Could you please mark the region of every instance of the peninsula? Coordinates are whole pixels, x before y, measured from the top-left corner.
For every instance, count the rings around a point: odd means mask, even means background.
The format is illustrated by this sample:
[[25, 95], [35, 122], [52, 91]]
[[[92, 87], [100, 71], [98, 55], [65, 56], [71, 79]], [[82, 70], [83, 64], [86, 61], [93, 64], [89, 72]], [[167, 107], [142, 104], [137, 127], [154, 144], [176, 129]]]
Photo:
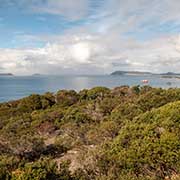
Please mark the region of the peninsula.
[[13, 76], [13, 74], [11, 73], [0, 73], [0, 76]]
[[150, 72], [134, 71], [115, 71], [110, 74], [111, 75], [152, 75], [152, 73]]
[[173, 78], [175, 76], [180, 76], [180, 73], [171, 72], [163, 73], [155, 73], [143, 71], [115, 71], [110, 74], [111, 75], [119, 75], [117, 76], [121, 75], [119, 76], [124, 75], [159, 75], [163, 77], [165, 76], [166, 78], [167, 76]]

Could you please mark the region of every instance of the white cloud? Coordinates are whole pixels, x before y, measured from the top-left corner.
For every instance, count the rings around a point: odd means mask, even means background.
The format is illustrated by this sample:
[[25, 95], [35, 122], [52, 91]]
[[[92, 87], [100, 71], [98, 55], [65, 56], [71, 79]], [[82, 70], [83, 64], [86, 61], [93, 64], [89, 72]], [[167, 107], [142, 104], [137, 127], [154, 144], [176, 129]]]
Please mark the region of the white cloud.
[[[122, 69], [127, 70], [137, 70], [158, 72], [173, 71], [180, 71], [180, 37], [177, 33], [173, 34], [168, 32], [163, 28], [159, 34], [159, 27], [167, 23], [167, 27], [173, 24], [180, 25], [180, 13], [179, 15], [180, 4], [180, 0], [151, 0], [105, 0], [104, 3], [95, 14], [88, 16], [87, 21], [83, 26], [69, 29], [62, 35], [49, 35], [36, 37], [32, 35], [16, 35], [17, 39], [27, 41], [39, 41], [48, 42], [45, 47], [33, 49], [0, 49], [0, 69], [7, 72], [11, 72], [19, 74], [44, 73], [93, 73], [109, 73], [114, 70]], [[32, 0], [28, 2], [30, 9], [36, 12], [62, 15], [71, 20], [77, 20], [87, 16], [89, 11], [89, 0], [83, 0], [69, 0], [61, 1], [53, 0], [49, 0], [44, 4]], [[27, 2], [24, 0], [20, 0], [21, 4]], [[156, 36], [149, 37], [152, 32]], [[135, 34], [139, 32], [140, 38]]]
[[[180, 40], [179, 36], [163, 37], [146, 42], [138, 42], [134, 40], [122, 39], [109, 43], [105, 37], [93, 37], [87, 40], [85, 35], [85, 37], [77, 37], [72, 40], [74, 38], [69, 37], [61, 43], [51, 44], [47, 44], [44, 48], [32, 49], [0, 49], [0, 60], [1, 68], [6, 72], [12, 72], [18, 74], [29, 74], [37, 72], [42, 73], [59, 73], [57, 74], [66, 73], [66, 69], [70, 73], [78, 73], [80, 74], [86, 70], [87, 70], [87, 73], [96, 73], [96, 71], [100, 73], [106, 72], [107, 73], [111, 72], [114, 69], [120, 69], [143, 70], [156, 72], [161, 71], [179, 71], [180, 63]], [[71, 42], [69, 41], [71, 38]]]
[[48, 0], [47, 3], [41, 6], [37, 7], [33, 7], [35, 11], [38, 10], [36, 11], [52, 14], [62, 15], [65, 16], [67, 18], [74, 20], [79, 19], [87, 15], [88, 7], [88, 0], [76, 0], [76, 2], [73, 0], [66, 0], [62, 1], [52, 0]]

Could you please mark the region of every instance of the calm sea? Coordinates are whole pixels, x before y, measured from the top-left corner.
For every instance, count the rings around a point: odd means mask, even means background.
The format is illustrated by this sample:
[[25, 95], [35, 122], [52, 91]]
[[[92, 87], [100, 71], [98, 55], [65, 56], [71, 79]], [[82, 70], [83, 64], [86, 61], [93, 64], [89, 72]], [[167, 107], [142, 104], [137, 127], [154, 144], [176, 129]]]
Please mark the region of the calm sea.
[[165, 88], [174, 87], [180, 87], [180, 79], [173, 79], [162, 78], [159, 76], [132, 76], [128, 75], [124, 76], [112, 76], [108, 75], [88, 76], [46, 76], [42, 75], [44, 76], [11, 76], [13, 77], [7, 76], [1, 76], [0, 79], [0, 102], [2, 102], [21, 98], [29, 95], [33, 93], [36, 93], [41, 94], [48, 91], [51, 92], [55, 92], [60, 89], [73, 89], [78, 91], [82, 89], [95, 87], [96, 86], [105, 86], [111, 88], [123, 85], [142, 85], [142, 80], [145, 79], [149, 80], [149, 85], [155, 87], [161, 87]]

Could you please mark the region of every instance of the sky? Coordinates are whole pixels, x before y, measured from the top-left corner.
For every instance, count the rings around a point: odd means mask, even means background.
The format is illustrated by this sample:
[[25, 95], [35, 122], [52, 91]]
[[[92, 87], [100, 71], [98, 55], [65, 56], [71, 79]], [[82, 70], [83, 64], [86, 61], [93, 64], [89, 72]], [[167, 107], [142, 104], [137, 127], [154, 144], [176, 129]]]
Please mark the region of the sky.
[[180, 72], [180, 0], [99, 0], [0, 0], [0, 73], [11, 73], [19, 75], [27, 75], [36, 73], [45, 74], [107, 74], [117, 70], [151, 71], [155, 73], [162, 72]]

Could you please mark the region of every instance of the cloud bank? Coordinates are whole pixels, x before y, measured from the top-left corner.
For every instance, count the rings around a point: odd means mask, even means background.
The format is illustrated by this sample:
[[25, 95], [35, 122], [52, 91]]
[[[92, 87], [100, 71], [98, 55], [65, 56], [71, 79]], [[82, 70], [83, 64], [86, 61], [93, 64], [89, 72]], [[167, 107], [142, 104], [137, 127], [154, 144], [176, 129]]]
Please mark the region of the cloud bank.
[[[144, 0], [87, 0], [77, 0], [75, 4], [73, 0], [60, 1], [48, 0], [39, 2], [32, 0], [30, 1], [20, 0], [16, 6], [21, 6], [28, 10], [28, 13], [50, 14], [51, 15], [62, 16], [70, 22], [84, 22], [80, 25], [71, 27], [62, 34], [61, 33], [54, 35], [50, 33], [45, 36], [23, 35], [23, 37], [28, 37], [30, 41], [36, 42], [41, 41], [45, 43], [44, 47], [34, 48], [6, 48], [0, 49], [0, 71], [7, 72], [11, 72], [17, 74], [47, 73], [54, 74], [90, 74], [109, 73], [115, 70], [134, 70], [158, 72], [176, 71], [180, 72], [180, 37], [178, 32], [180, 25], [180, 16], [179, 12], [180, 6], [180, 1], [176, 0], [164, 0], [160, 1], [154, 0], [150, 1]], [[12, 7], [15, 1], [8, 1]], [[47, 23], [44, 19], [43, 23]]]

